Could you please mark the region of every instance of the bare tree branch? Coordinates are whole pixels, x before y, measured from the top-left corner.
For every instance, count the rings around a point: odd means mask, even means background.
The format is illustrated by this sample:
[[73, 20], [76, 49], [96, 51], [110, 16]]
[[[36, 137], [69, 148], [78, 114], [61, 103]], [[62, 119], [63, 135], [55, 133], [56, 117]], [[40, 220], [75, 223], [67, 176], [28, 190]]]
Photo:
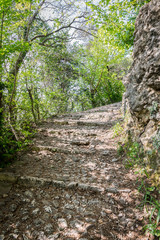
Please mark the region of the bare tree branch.
[[69, 28], [72, 28], [82, 32], [84, 32], [95, 37], [96, 38], [98, 37], [93, 34], [89, 32], [88, 31], [77, 27], [72, 26]]
[[55, 29], [57, 30], [50, 32], [52, 33], [44, 34], [40, 34], [33, 37], [30, 41], [31, 42], [33, 42], [35, 39], [40, 38], [45, 38], [50, 36], [64, 29], [70, 28], [74, 28], [74, 29], [82, 31], [87, 33], [93, 36], [94, 35], [90, 33], [85, 30], [83, 30], [79, 28], [73, 27], [72, 24], [75, 23], [76, 18], [77, 19], [84, 18], [84, 15], [80, 15], [82, 16], [75, 17], [68, 25], [63, 26], [58, 29]]
[[28, 37], [30, 28], [32, 24], [39, 12], [42, 6], [45, 2], [45, 0], [42, 0], [42, 1], [38, 6], [36, 10], [29, 20], [25, 31], [24, 34], [24, 40], [27, 41], [28, 41]]

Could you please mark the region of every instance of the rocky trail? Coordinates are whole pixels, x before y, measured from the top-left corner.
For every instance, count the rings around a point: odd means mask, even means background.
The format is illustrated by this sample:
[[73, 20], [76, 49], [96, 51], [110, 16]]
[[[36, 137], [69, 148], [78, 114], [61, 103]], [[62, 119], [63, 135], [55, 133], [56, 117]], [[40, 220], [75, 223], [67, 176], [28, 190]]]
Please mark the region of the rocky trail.
[[151, 239], [144, 235], [142, 230], [144, 214], [137, 206], [140, 204], [141, 198], [137, 190], [137, 177], [132, 170], [124, 168], [123, 157], [117, 155], [117, 143], [118, 139], [113, 138], [113, 127], [116, 122], [121, 120], [120, 108], [122, 104], [118, 103], [79, 113], [69, 114], [57, 117], [53, 117], [41, 123], [35, 136], [33, 145], [26, 153], [20, 153], [18, 160], [6, 169], [0, 172], [0, 240], [10, 240], [14, 239], [23, 240], [52, 240], [56, 239], [69, 240], [75, 239], [84, 240], [96, 240], [100, 239], [105, 240], [113, 239], [130, 240], [142, 239], [143, 240]]

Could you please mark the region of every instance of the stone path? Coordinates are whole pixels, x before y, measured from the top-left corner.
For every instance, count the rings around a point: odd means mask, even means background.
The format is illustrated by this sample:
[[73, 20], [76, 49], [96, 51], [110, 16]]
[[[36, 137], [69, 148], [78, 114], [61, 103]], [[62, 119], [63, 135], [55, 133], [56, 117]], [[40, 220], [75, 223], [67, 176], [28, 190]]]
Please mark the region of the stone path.
[[74, 239], [85, 240], [101, 240], [118, 239], [127, 240], [142, 239], [146, 240], [151, 238], [146, 237], [142, 231], [144, 215], [137, 206], [140, 202], [141, 198], [136, 189], [137, 184], [136, 177], [131, 170], [125, 169], [122, 162], [123, 157], [117, 155], [116, 146], [118, 139], [113, 138], [113, 131], [112, 127], [117, 121], [121, 121], [120, 108], [120, 104], [118, 103], [80, 113], [70, 114], [51, 118], [46, 121], [42, 122], [34, 139], [34, 144], [27, 152], [19, 154], [19, 159], [9, 167], [0, 173], [0, 240], [10, 240], [14, 239], [23, 240], [61, 240], [70, 240]]

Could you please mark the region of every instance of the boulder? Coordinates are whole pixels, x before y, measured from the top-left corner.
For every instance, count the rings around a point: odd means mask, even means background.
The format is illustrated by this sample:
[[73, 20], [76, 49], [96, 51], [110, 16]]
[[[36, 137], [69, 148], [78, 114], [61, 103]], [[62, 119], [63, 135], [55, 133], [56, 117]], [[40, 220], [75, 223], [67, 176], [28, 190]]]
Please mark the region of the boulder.
[[128, 130], [133, 138], [140, 142], [143, 146], [145, 151], [150, 152], [156, 152], [156, 158], [155, 154], [152, 160], [156, 169], [160, 167], [160, 98], [160, 1], [155, 0], [151, 0], [148, 4], [146, 4], [141, 8], [135, 24], [135, 36], [133, 54], [133, 63], [127, 75], [124, 79], [124, 83], [126, 88], [126, 91], [124, 95], [124, 111], [128, 114], [129, 118]]

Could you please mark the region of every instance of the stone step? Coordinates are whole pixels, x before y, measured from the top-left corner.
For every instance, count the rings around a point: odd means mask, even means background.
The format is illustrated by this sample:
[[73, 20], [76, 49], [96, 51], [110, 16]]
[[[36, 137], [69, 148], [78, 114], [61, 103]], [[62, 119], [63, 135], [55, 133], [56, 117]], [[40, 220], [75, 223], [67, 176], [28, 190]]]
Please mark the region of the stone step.
[[[88, 155], [92, 154], [91, 155], [96, 153], [96, 150], [91, 150], [85, 149], [81, 150], [73, 149], [61, 148], [57, 147], [45, 146], [35, 146], [32, 148], [33, 150], [39, 152], [37, 151], [47, 150], [53, 153], [58, 152], [58, 153], [71, 154], [84, 154]], [[87, 143], [88, 145], [88, 142]]]
[[0, 173], [0, 182], [13, 184], [13, 183], [24, 186], [32, 187], [36, 186], [40, 187], [44, 187], [49, 186], [54, 188], [67, 189], [77, 190], [81, 191], [85, 191], [95, 193], [101, 193], [105, 192], [109, 193], [113, 193], [115, 194], [124, 192], [125, 193], [129, 193], [132, 191], [129, 189], [125, 189], [109, 188], [105, 188], [97, 186], [90, 184], [83, 183], [79, 182], [71, 182], [67, 183], [64, 181], [49, 179], [42, 178], [29, 176], [19, 176], [8, 173]]
[[84, 121], [77, 121], [77, 125], [82, 126], [87, 126], [102, 127], [110, 127], [114, 125], [114, 122], [98, 122]]
[[40, 187], [49, 186], [54, 188], [67, 189], [77, 190], [90, 192], [95, 193], [99, 193], [104, 192], [104, 188], [101, 188], [90, 184], [86, 184], [78, 182], [72, 182], [66, 183], [63, 181], [61, 181], [50, 179], [41, 178], [28, 176], [18, 176], [8, 173], [0, 173], [0, 182], [4, 182], [21, 185], [24, 186], [33, 187], [37, 186]]

